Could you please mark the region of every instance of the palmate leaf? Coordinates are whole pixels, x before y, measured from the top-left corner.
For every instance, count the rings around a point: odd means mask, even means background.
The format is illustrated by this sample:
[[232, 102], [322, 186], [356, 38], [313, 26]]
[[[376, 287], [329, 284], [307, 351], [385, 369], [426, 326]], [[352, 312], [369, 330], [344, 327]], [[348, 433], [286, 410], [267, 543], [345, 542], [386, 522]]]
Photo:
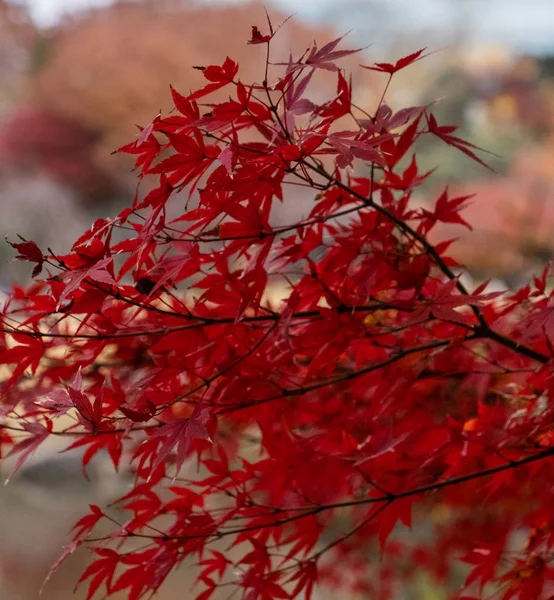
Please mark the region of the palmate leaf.
[[498, 298], [504, 292], [490, 292], [486, 294], [461, 294], [457, 288], [459, 282], [459, 278], [454, 278], [438, 288], [437, 288], [432, 297], [426, 300], [419, 309], [414, 312], [414, 319], [426, 318], [432, 314], [435, 318], [463, 324], [467, 323], [468, 317], [456, 309], [466, 306], [483, 306], [485, 302]]
[[159, 447], [156, 459], [153, 465], [153, 470], [166, 459], [175, 449], [176, 453], [176, 475], [178, 475], [183, 466], [188, 454], [192, 442], [196, 440], [210, 440], [210, 435], [207, 428], [207, 423], [210, 417], [209, 407], [198, 404], [190, 418], [184, 419], [177, 419], [171, 423], [166, 424], [157, 432], [156, 436], [162, 438], [162, 443]]
[[345, 36], [341, 36], [319, 48], [315, 42], [309, 50], [308, 54], [300, 61], [296, 63], [275, 63], [279, 65], [287, 66], [287, 71], [290, 73], [309, 67], [312, 69], [320, 69], [332, 71], [339, 71], [337, 61], [345, 57], [361, 52], [365, 48], [360, 48], [352, 50], [336, 50], [336, 48]]
[[447, 126], [439, 126], [434, 115], [431, 114], [427, 116], [429, 131], [436, 136], [449, 145], [454, 147], [465, 154], [473, 160], [477, 162], [486, 168], [494, 172], [494, 170], [476, 155], [475, 151], [491, 153], [463, 139], [451, 134], [458, 128], [457, 127]]
[[8, 456], [13, 455], [18, 455], [17, 459], [9, 477], [5, 480], [7, 484], [10, 479], [32, 455], [36, 452], [39, 447], [49, 436], [52, 430], [52, 422], [48, 420], [46, 426], [36, 423], [29, 423], [23, 424], [23, 430], [29, 434], [26, 438], [14, 445]]
[[46, 258], [42, 253], [38, 246], [34, 242], [26, 240], [20, 236], [18, 236], [22, 242], [16, 243], [8, 242], [14, 249], [18, 251], [18, 255], [16, 256], [16, 260], [23, 260], [37, 263], [33, 270], [32, 275], [33, 277], [38, 276], [41, 272]]
[[58, 308], [68, 299], [88, 280], [95, 282], [104, 283], [110, 285], [118, 285], [111, 272], [113, 265], [113, 258], [109, 256], [100, 260], [91, 266], [79, 269], [69, 270], [56, 276], [65, 282], [64, 288], [59, 298]]
[[427, 48], [423, 48], [411, 54], [397, 60], [395, 64], [389, 63], [376, 63], [370, 66], [362, 66], [367, 69], [386, 73], [392, 76], [399, 71], [407, 67], [415, 62], [424, 58], [423, 53]]

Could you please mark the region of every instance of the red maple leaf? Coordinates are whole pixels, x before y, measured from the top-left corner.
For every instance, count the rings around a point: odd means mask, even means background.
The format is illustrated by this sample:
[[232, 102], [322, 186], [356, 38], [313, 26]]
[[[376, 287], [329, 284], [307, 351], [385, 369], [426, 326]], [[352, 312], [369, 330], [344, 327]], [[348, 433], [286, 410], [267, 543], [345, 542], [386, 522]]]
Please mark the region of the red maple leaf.
[[412, 320], [425, 319], [429, 317], [433, 317], [438, 319], [465, 324], [467, 323], [467, 315], [455, 309], [467, 306], [483, 306], [485, 302], [489, 301], [500, 296], [504, 292], [492, 292], [485, 294], [463, 294], [456, 290], [459, 282], [459, 276], [439, 286], [431, 297], [422, 302], [417, 310], [413, 313]]
[[41, 272], [46, 259], [35, 242], [25, 240], [22, 236], [18, 235], [22, 243], [13, 243], [8, 241], [9, 244], [18, 251], [17, 260], [23, 260], [37, 263], [32, 272], [32, 277], [38, 276]]
[[156, 432], [155, 437], [164, 439], [158, 450], [156, 460], [154, 461], [153, 468], [154, 470], [175, 448], [176, 452], [176, 473], [178, 474], [182, 467], [188, 455], [189, 448], [194, 440], [211, 440], [207, 427], [208, 420], [210, 419], [210, 410], [207, 406], [198, 404], [190, 418], [182, 419], [177, 419], [163, 426]]
[[392, 75], [417, 61], [424, 58], [423, 53], [427, 48], [423, 48], [411, 54], [401, 58], [394, 63], [376, 63], [370, 66], [366, 66], [362, 65], [362, 67], [371, 70], [387, 73], [392, 76]]

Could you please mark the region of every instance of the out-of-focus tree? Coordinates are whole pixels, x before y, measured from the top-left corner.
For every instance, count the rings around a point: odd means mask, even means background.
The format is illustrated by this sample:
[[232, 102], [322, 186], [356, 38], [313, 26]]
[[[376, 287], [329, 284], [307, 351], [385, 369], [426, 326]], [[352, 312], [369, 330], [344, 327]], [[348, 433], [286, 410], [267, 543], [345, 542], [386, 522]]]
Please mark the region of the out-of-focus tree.
[[[507, 173], [501, 177], [496, 174], [455, 186], [451, 190], [452, 197], [469, 195], [466, 217], [475, 230], [472, 235], [457, 231], [454, 235], [459, 238], [453, 249], [453, 254], [479, 278], [500, 277], [510, 284], [521, 284], [538, 265], [554, 258], [554, 243], [551, 232], [554, 228], [554, 172], [551, 167], [554, 162], [554, 144], [550, 142], [525, 146], [508, 164]], [[440, 235], [447, 235], [451, 226], [444, 225]]]
[[10, 176], [14, 171], [22, 174], [41, 173], [66, 186], [75, 192], [78, 199], [85, 201], [96, 201], [109, 200], [118, 194], [119, 187], [115, 179], [97, 164], [93, 149], [99, 137], [98, 133], [77, 122], [43, 108], [38, 108], [31, 106], [22, 106], [14, 111], [0, 129], [0, 173], [3, 177]]
[[24, 7], [14, 5], [4, 0], [0, 0], [0, 117], [5, 113], [21, 89], [22, 77], [27, 71], [29, 67], [32, 53], [37, 39], [38, 33], [31, 21]]

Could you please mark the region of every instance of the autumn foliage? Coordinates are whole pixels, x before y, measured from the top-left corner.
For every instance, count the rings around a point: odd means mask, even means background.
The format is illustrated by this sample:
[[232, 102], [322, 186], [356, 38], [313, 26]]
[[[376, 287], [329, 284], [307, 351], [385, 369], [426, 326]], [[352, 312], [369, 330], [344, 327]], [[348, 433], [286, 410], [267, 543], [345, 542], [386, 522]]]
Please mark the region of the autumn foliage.
[[[445, 151], [460, 151], [485, 165], [478, 148], [458, 137], [454, 126], [439, 124], [427, 106], [392, 111], [385, 94], [395, 74], [424, 57], [423, 49], [395, 62], [366, 65], [383, 79], [383, 98], [371, 115], [353, 105], [351, 84], [339, 61], [359, 51], [342, 49], [340, 38], [281, 64], [271, 64], [272, 25], [251, 28], [251, 51], [266, 54], [266, 68], [254, 85], [241, 80], [239, 65], [229, 57], [220, 65], [198, 65], [206, 84], [192, 93], [171, 89], [175, 110], [144, 125], [135, 141], [120, 149], [134, 156], [140, 179], [157, 182], [114, 218], [98, 219], [65, 256], [38, 247], [30, 240], [11, 240], [21, 259], [33, 262], [35, 282], [26, 288], [15, 287], [4, 307], [1, 363], [10, 366], [3, 388], [1, 445], [16, 469], [50, 436], [60, 436], [83, 453], [83, 469], [98, 452], [107, 452], [117, 469], [133, 471], [136, 484], [119, 503], [121, 520], [96, 505], [75, 525], [74, 538], [60, 560], [82, 545], [92, 548], [92, 561], [79, 580], [89, 587], [89, 598], [125, 591], [131, 599], [148, 598], [181, 563], [197, 563], [199, 576], [193, 595], [202, 600], [223, 596], [257, 600], [316, 597], [318, 584], [349, 596], [390, 598], [424, 571], [440, 586], [465, 597], [536, 598], [554, 594], [554, 430], [553, 305], [549, 266], [525, 288], [509, 293], [488, 292], [486, 282], [471, 291], [460, 280], [461, 267], [448, 254], [452, 239], [432, 245], [428, 237], [439, 222], [466, 224], [462, 210], [468, 199], [444, 192], [425, 210], [410, 203], [413, 191], [431, 174], [420, 172], [412, 147], [421, 136], [436, 136], [445, 142]], [[275, 204], [295, 206], [299, 190], [312, 194], [303, 219], [276, 226], [272, 218]], [[334, 73], [337, 85], [325, 102], [312, 99], [313, 74], [322, 69]], [[94, 532], [101, 521], [114, 527], [108, 537]], [[214, 103], [209, 96], [224, 89], [228, 99]]]

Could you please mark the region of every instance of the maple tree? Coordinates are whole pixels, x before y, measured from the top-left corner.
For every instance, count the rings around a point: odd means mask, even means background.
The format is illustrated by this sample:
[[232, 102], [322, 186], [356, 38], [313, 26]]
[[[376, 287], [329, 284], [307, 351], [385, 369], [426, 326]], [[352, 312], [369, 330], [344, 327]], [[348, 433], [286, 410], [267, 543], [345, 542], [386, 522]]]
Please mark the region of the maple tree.
[[[74, 526], [75, 537], [55, 566], [82, 544], [92, 548], [92, 562], [79, 580], [89, 587], [88, 597], [125, 591], [131, 599], [150, 597], [181, 562], [193, 560], [200, 567], [195, 597], [204, 600], [237, 590], [245, 600], [313, 597], [316, 583], [387, 598], [425, 569], [441, 585], [451, 585], [458, 562], [468, 565], [458, 593], [467, 599], [493, 592], [506, 599], [548, 597], [554, 593], [552, 486], [554, 459], [552, 338], [554, 319], [549, 266], [525, 288], [508, 293], [487, 292], [487, 282], [470, 291], [462, 284], [460, 266], [448, 254], [452, 239], [432, 244], [428, 237], [439, 222], [467, 224], [460, 213], [468, 198], [441, 193], [432, 207], [416, 208], [409, 202], [413, 192], [431, 173], [421, 173], [411, 147], [422, 136], [434, 136], [485, 165], [477, 147], [456, 136], [456, 127], [439, 124], [426, 105], [394, 111], [385, 104], [386, 92], [395, 74], [424, 57], [424, 49], [393, 62], [366, 66], [385, 77], [383, 97], [372, 115], [353, 105], [351, 83], [336, 63], [360, 50], [339, 49], [342, 37], [281, 64], [271, 64], [271, 43], [276, 32], [269, 21], [265, 31], [253, 26], [250, 43], [266, 52], [266, 68], [257, 84], [241, 82], [239, 65], [228, 57], [222, 65], [196, 66], [207, 82], [189, 95], [171, 89], [175, 111], [155, 117], [122, 151], [134, 155], [139, 178], [156, 178], [156, 185], [113, 218], [98, 219], [63, 256], [23, 239], [11, 242], [20, 259], [33, 262], [35, 282], [26, 287], [15, 286], [3, 309], [1, 364], [11, 366], [4, 385], [0, 447], [17, 469], [48, 437], [59, 436], [83, 453], [83, 470], [98, 452], [107, 452], [115, 467], [134, 470], [135, 486], [119, 503], [125, 516], [119, 521], [97, 505]], [[310, 190], [314, 200], [304, 217], [285, 226], [271, 224], [274, 204], [295, 202], [297, 189]], [[338, 85], [325, 102], [310, 99], [312, 76], [319, 69], [334, 72]], [[94, 528], [105, 520], [115, 526], [110, 536], [99, 535]], [[224, 89], [229, 99], [212, 103], [209, 95]], [[275, 285], [288, 287], [282, 298], [270, 297]], [[417, 537], [404, 531], [409, 528], [433, 530]]]

